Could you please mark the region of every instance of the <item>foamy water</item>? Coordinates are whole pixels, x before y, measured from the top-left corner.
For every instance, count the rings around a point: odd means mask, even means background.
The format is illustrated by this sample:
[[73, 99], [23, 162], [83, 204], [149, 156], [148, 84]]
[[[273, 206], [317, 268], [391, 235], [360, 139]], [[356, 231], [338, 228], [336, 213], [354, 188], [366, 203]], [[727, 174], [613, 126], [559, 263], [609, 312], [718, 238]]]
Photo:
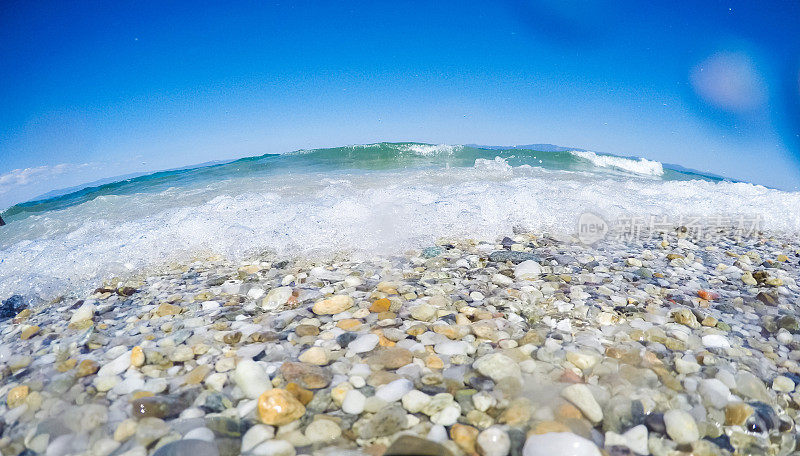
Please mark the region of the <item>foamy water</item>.
[[[428, 246], [439, 237], [464, 236], [486, 240], [510, 232], [514, 226], [573, 235], [580, 213], [594, 211], [610, 219], [630, 215], [762, 215], [765, 229], [778, 233], [797, 233], [800, 228], [800, 193], [785, 192], [744, 183], [654, 179], [650, 164], [641, 174], [549, 169], [535, 165], [535, 160], [520, 161], [518, 152], [495, 158], [475, 158], [469, 166], [425, 162], [390, 166], [337, 166], [330, 169], [318, 166], [269, 166], [278, 171], [257, 172], [239, 163], [196, 179], [161, 182], [156, 186], [111, 191], [67, 207], [17, 216], [0, 234], [0, 297], [18, 294], [49, 297], [66, 290], [86, 290], [95, 287], [102, 279], [205, 254], [219, 254], [238, 261], [269, 251], [278, 255], [327, 254], [344, 251], [378, 254]], [[448, 149], [419, 148], [418, 154], [449, 154]]]

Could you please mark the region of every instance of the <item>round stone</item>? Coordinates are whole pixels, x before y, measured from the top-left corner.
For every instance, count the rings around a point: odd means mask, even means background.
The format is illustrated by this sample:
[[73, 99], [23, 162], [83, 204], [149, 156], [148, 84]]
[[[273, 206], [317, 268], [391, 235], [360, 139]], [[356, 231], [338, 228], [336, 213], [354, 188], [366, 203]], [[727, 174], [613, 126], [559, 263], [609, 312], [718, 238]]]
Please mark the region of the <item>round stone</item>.
[[266, 391], [272, 388], [272, 384], [268, 376], [260, 364], [249, 359], [244, 359], [239, 362], [233, 374], [233, 379], [236, 384], [245, 394], [249, 398], [253, 399], [257, 398]]
[[297, 454], [293, 444], [284, 440], [268, 440], [251, 449], [251, 454], [254, 456], [294, 456]]
[[596, 445], [591, 441], [572, 433], [564, 432], [547, 432], [549, 433], [531, 435], [527, 438], [522, 451], [522, 456], [602, 456]]
[[693, 417], [688, 413], [682, 410], [673, 409], [664, 413], [664, 420], [668, 436], [674, 441], [680, 444], [687, 444], [699, 440], [700, 437], [697, 425]]
[[531, 260], [527, 260], [519, 263], [514, 269], [514, 275], [517, 280], [536, 280], [541, 276], [542, 272], [541, 266], [535, 261]]
[[418, 390], [411, 390], [402, 396], [402, 404], [405, 409], [411, 413], [418, 413], [421, 411], [431, 402], [432, 398], [428, 395]]
[[305, 432], [305, 436], [313, 443], [326, 443], [338, 439], [342, 432], [340, 427], [334, 422], [328, 419], [318, 419], [309, 424]]
[[492, 426], [480, 432], [477, 438], [477, 448], [482, 456], [505, 456], [509, 453], [511, 446], [511, 442], [507, 433], [499, 427], [495, 426]]
[[356, 390], [349, 390], [346, 394], [342, 403], [342, 411], [349, 414], [357, 415], [363, 413], [366, 402], [366, 397], [360, 391]]

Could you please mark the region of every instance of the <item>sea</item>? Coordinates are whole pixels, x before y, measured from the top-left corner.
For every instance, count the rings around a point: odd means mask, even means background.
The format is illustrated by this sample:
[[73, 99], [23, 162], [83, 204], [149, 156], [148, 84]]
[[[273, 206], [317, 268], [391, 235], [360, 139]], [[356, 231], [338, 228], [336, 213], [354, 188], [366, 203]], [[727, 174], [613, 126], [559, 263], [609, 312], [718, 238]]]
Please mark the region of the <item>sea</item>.
[[7, 225], [0, 227], [0, 299], [16, 294], [34, 299], [49, 299], [68, 292], [83, 292], [94, 289], [105, 279], [145, 273], [172, 264], [215, 256], [238, 262], [261, 257], [332, 255], [370, 256], [387, 255], [427, 247], [442, 238], [491, 239], [520, 230], [545, 232], [568, 236], [575, 234], [582, 214], [592, 213], [606, 220], [652, 216], [680, 220], [697, 216], [758, 219], [758, 230], [779, 235], [796, 235], [800, 229], [800, 194], [733, 180], [655, 161], [547, 145], [500, 147], [468, 145], [440, 145], [405, 142], [358, 145], [261, 155], [227, 162], [153, 173], [55, 194], [8, 208], [1, 214]]

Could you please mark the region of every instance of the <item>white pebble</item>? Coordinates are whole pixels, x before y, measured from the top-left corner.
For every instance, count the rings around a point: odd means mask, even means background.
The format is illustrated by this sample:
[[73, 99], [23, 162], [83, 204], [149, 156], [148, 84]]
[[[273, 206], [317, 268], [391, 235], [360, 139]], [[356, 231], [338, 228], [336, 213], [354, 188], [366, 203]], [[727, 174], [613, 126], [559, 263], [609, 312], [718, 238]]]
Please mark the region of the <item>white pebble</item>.
[[350, 390], [346, 394], [341, 407], [345, 413], [357, 415], [362, 413], [366, 402], [366, 398], [360, 391], [356, 390]]
[[379, 341], [379, 336], [375, 334], [367, 334], [359, 337], [354, 340], [347, 346], [348, 350], [352, 353], [361, 353], [368, 352], [374, 349], [377, 345]]
[[194, 439], [201, 440], [209, 442], [214, 442], [215, 438], [213, 431], [205, 427], [199, 427], [189, 431], [185, 434], [184, 439]]
[[393, 381], [378, 388], [374, 396], [388, 403], [394, 402], [401, 399], [404, 395], [413, 389], [413, 384], [410, 380], [404, 379], [399, 379]]
[[564, 432], [552, 432], [528, 437], [523, 448], [522, 456], [602, 456], [596, 445], [591, 441], [572, 433]]
[[682, 410], [674, 409], [667, 411], [664, 415], [664, 420], [666, 427], [666, 431], [670, 438], [679, 444], [687, 444], [699, 440], [699, 430], [693, 417], [688, 413]]

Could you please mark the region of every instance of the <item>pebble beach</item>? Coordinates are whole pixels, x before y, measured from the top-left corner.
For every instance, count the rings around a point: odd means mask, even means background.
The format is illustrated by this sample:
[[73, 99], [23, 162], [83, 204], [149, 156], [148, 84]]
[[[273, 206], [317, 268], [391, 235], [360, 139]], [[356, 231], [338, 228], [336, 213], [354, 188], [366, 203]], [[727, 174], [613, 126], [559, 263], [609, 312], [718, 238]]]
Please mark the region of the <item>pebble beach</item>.
[[490, 241], [447, 239], [414, 250], [357, 261], [347, 258], [259, 258], [243, 263], [213, 257], [171, 266], [156, 273], [107, 280], [86, 296], [65, 295], [49, 303], [30, 304], [19, 296], [6, 297], [0, 310], [0, 456], [204, 456], [387, 455], [576, 456], [799, 455], [797, 420], [800, 416], [800, 318], [798, 314], [800, 239], [762, 233], [743, 239], [722, 235], [712, 240], [695, 240], [679, 229], [637, 242], [603, 241], [589, 247], [568, 236], [516, 232]]

